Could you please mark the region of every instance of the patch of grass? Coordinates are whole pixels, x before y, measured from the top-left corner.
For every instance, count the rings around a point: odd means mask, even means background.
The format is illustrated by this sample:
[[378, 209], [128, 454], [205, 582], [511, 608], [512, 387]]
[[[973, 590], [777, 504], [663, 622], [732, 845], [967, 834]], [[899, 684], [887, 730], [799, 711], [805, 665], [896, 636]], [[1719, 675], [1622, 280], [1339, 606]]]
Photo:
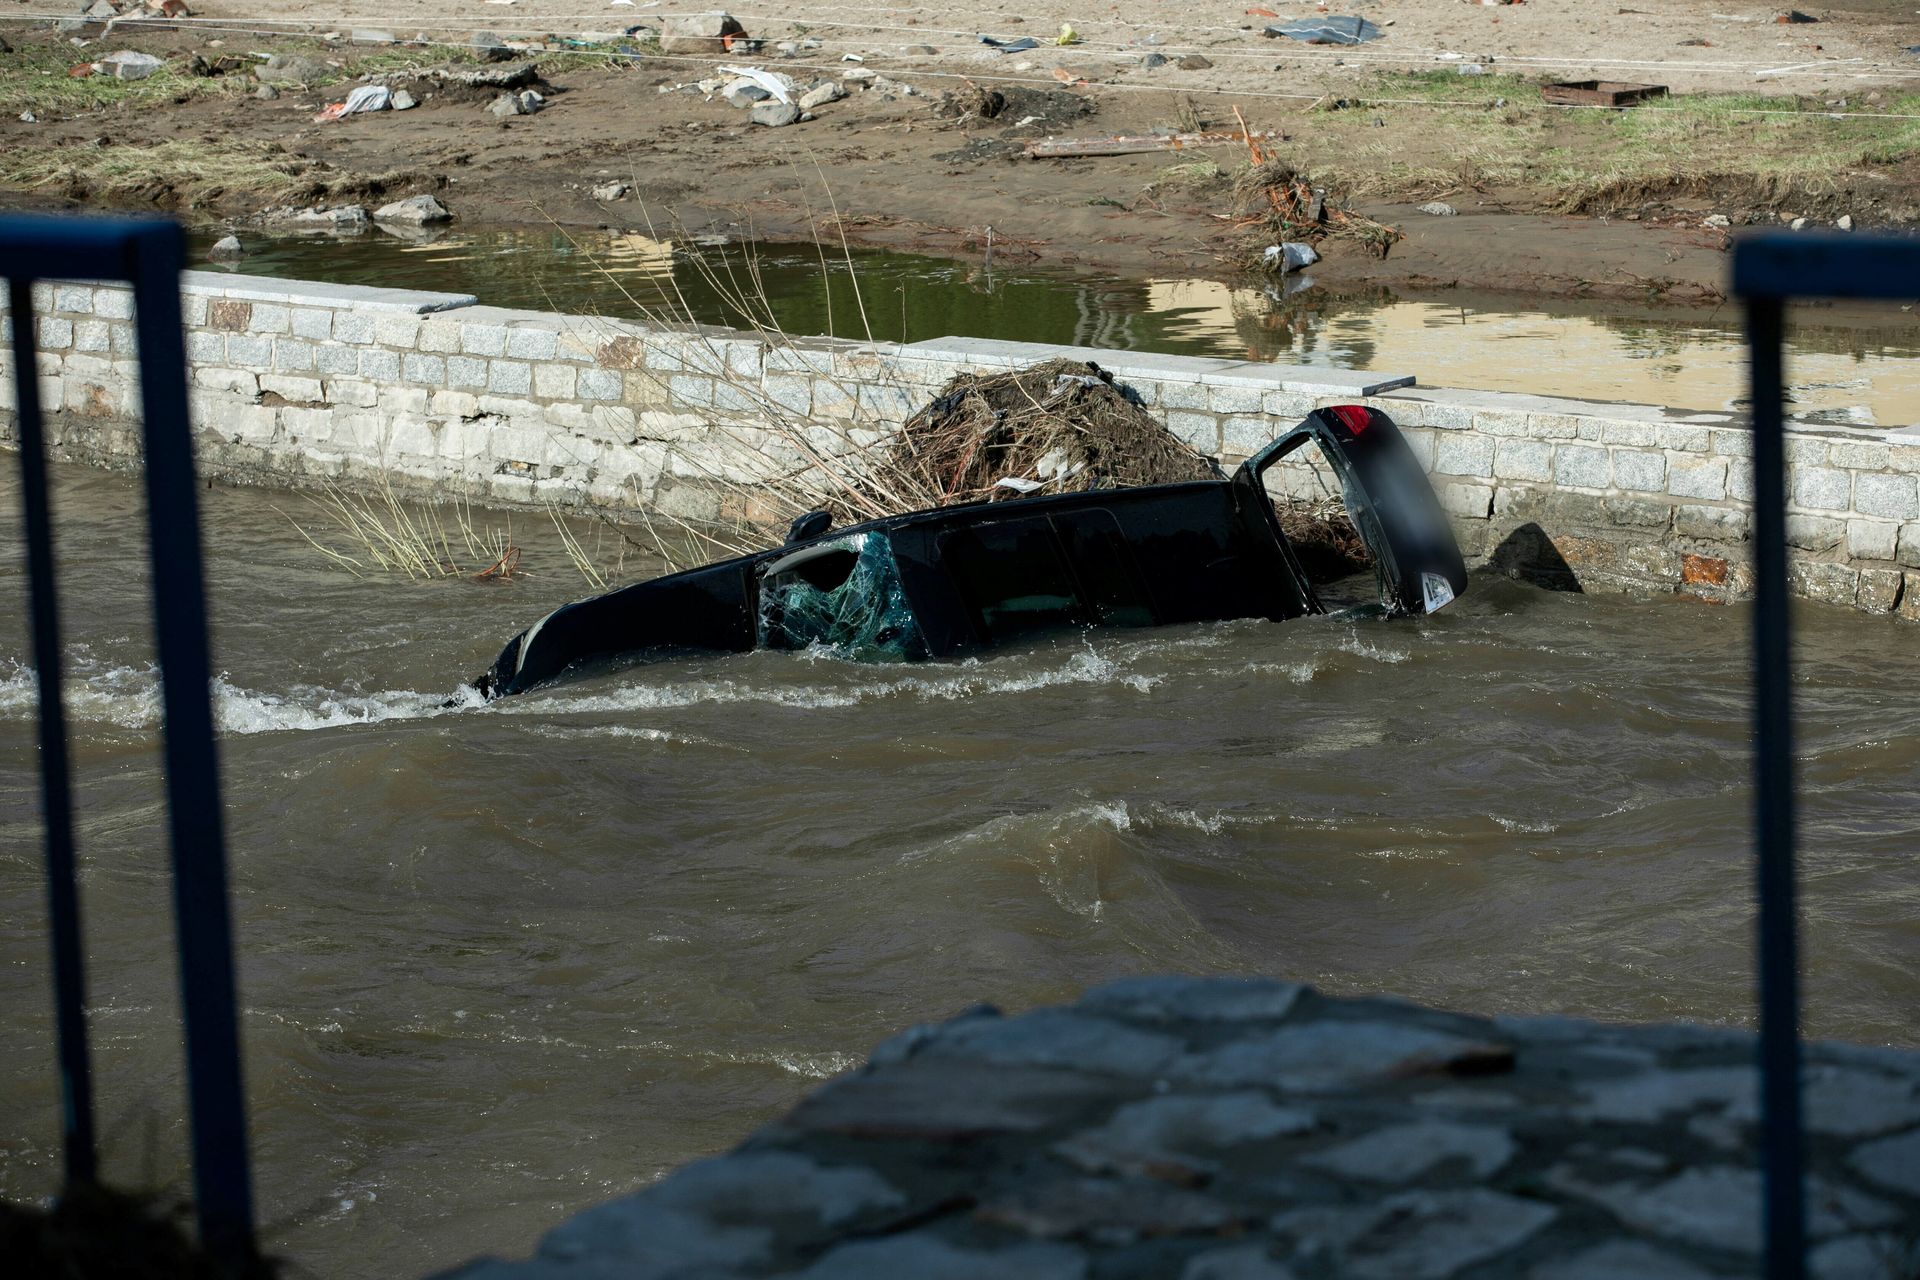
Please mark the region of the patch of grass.
[[1373, 75], [1358, 86], [1352, 106], [1302, 114], [1289, 125], [1295, 139], [1281, 153], [1315, 182], [1349, 194], [1381, 199], [1419, 198], [1474, 187], [1532, 189], [1543, 207], [1594, 212], [1653, 193], [1742, 192], [1757, 205], [1835, 192], [1853, 175], [1920, 156], [1920, 121], [1880, 118], [1920, 112], [1920, 95], [1901, 95], [1868, 107], [1856, 95], [1848, 108], [1757, 93], [1681, 95], [1620, 111], [1553, 108], [1541, 100], [1538, 81], [1510, 75], [1461, 76], [1451, 70]]
[[214, 78], [191, 75], [185, 70], [186, 58], [175, 56], [146, 79], [122, 81], [106, 75], [69, 76], [69, 68], [120, 48], [100, 45], [82, 51], [66, 45], [22, 42], [0, 65], [0, 112], [14, 116], [28, 110], [41, 117], [71, 116], [117, 107], [144, 109], [174, 104], [178, 100], [235, 95], [251, 87], [251, 82], [236, 76]]
[[179, 203], [206, 203], [225, 195], [244, 195], [255, 201], [290, 199], [316, 187], [313, 164], [261, 143], [180, 141], [148, 145], [17, 147], [0, 153], [0, 185], [18, 188], [64, 187], [90, 197], [108, 199], [149, 196], [158, 188], [168, 189]]

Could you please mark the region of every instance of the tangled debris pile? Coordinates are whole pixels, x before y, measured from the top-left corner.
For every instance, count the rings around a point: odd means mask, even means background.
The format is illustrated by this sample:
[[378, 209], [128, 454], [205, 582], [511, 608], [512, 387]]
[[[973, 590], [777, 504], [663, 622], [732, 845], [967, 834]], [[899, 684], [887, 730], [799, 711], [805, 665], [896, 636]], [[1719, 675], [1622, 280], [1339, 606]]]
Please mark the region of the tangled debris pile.
[[930, 493], [937, 504], [1003, 499], [1043, 492], [1068, 492], [1215, 478], [1219, 471], [1211, 460], [1175, 437], [1105, 371], [1091, 363], [1058, 358], [1021, 370], [991, 375], [958, 373], [936, 398], [905, 422], [897, 445], [878, 463], [875, 488], [889, 492]]
[[[1238, 175], [1234, 191], [1242, 215], [1240, 224], [1258, 228], [1262, 243], [1283, 245], [1289, 242], [1308, 244], [1331, 238], [1353, 240], [1377, 257], [1385, 257], [1392, 244], [1403, 235], [1396, 228], [1337, 206], [1283, 160], [1267, 157]], [[1269, 269], [1279, 255], [1267, 254]]]

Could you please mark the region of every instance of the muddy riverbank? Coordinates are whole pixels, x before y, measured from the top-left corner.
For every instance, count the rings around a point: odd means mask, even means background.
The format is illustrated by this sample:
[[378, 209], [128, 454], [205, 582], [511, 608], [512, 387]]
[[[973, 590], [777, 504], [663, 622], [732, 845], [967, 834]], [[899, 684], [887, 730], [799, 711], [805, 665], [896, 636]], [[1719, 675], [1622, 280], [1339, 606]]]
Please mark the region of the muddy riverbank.
[[[270, 205], [379, 201], [430, 190], [468, 224], [540, 224], [781, 239], [803, 236], [984, 257], [990, 230], [1000, 261], [1157, 274], [1236, 274], [1253, 245], [1234, 182], [1249, 160], [1244, 144], [1066, 161], [1025, 159], [1024, 144], [1037, 138], [1237, 128], [1235, 113], [1285, 138], [1270, 145], [1336, 202], [1403, 231], [1384, 258], [1336, 235], [1321, 242], [1323, 283], [1702, 302], [1719, 298], [1727, 238], [1744, 225], [1847, 217], [1860, 227], [1908, 224], [1919, 204], [1910, 44], [1920, 40], [1911, 18], [1841, 11], [1810, 27], [1704, 20], [1670, 4], [1647, 21], [1664, 43], [1624, 54], [1595, 12], [1548, 16], [1527, 5], [1471, 14], [1451, 1], [1406, 6], [1388, 37], [1356, 52], [1264, 39], [1242, 9], [1167, 22], [1157, 14], [1078, 28], [1082, 43], [1001, 57], [918, 9], [855, 32], [843, 13], [750, 22], [770, 42], [752, 61], [796, 77], [845, 84], [851, 95], [784, 129], [751, 125], [744, 111], [695, 87], [733, 59], [662, 54], [646, 24], [632, 36], [592, 29], [651, 16], [588, 19], [552, 3], [501, 14], [547, 101], [537, 114], [497, 118], [486, 109], [495, 92], [422, 76], [448, 64], [469, 69], [473, 23], [415, 31], [416, 16], [377, 4], [312, 16], [298, 3], [218, 7], [176, 30], [53, 33], [45, 22], [0, 22], [15, 50], [0, 67], [0, 188], [14, 205], [163, 209], [209, 225], [248, 225]], [[1561, 110], [1542, 103], [1538, 83], [1587, 68], [1655, 77], [1692, 91], [1628, 112]], [[318, 110], [367, 78], [411, 91], [421, 105], [316, 124]], [[168, 62], [144, 82], [68, 77], [111, 47], [150, 51]], [[253, 97], [258, 54], [311, 59], [322, 71], [266, 101]], [[354, 25], [378, 20], [406, 44], [354, 43]], [[1186, 49], [1207, 67], [1146, 66]], [[1008, 28], [1046, 34], [1044, 14]], [[631, 188], [616, 198], [594, 195], [610, 181]], [[1455, 217], [1417, 211], [1438, 199]], [[1697, 26], [1705, 47], [1680, 43]]]

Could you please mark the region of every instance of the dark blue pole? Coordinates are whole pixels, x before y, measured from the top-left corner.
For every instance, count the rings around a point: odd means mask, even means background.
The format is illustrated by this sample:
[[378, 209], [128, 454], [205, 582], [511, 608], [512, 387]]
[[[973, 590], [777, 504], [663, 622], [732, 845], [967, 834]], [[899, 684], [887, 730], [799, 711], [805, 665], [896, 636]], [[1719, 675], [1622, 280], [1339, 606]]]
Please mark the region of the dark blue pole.
[[31, 280], [15, 276], [9, 279], [12, 354], [23, 489], [24, 524], [29, 568], [32, 639], [37, 678], [40, 761], [58, 1057], [62, 1091], [62, 1122], [66, 1191], [96, 1181], [96, 1161], [90, 1061], [85, 1014], [86, 1003], [68, 748], [64, 720], [62, 655], [52, 540], [51, 511], [36, 360], [35, 319], [31, 303]]
[[1801, 1118], [1792, 705], [1785, 515], [1786, 507], [1782, 371], [1783, 299], [1763, 294], [1749, 298], [1747, 308], [1754, 457], [1754, 525], [1756, 576], [1754, 663], [1758, 925], [1763, 1166], [1767, 1280], [1800, 1280], [1804, 1274], [1804, 1200], [1801, 1178], [1804, 1151]]
[[178, 225], [154, 223], [129, 236], [126, 274], [135, 284], [157, 654], [162, 674], [164, 734], [197, 1211], [203, 1245], [228, 1272], [239, 1273], [256, 1255], [222, 811], [211, 699], [211, 672], [194, 461], [187, 406], [179, 276], [184, 259], [184, 236]]

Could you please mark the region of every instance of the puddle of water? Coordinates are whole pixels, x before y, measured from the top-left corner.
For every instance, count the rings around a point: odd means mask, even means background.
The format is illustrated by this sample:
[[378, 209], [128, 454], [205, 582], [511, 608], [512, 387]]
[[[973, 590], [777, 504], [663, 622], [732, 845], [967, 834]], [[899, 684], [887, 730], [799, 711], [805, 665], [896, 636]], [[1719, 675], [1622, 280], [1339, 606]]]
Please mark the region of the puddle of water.
[[[1308, 366], [1416, 374], [1421, 384], [1721, 410], [1739, 407], [1746, 385], [1740, 312], [1731, 305], [1709, 311], [1638, 308], [1574, 300], [1527, 309], [1504, 299], [1449, 295], [1445, 301], [1404, 299], [1381, 290], [1356, 297], [1290, 284], [1287, 293], [1202, 279], [1131, 279], [972, 262], [868, 249], [824, 251], [812, 244], [700, 245], [629, 234], [496, 230], [413, 240], [378, 234], [349, 239], [296, 238], [259, 242], [238, 269], [249, 274], [474, 293], [487, 304], [648, 320], [689, 320], [730, 326], [776, 325], [787, 333], [914, 341], [952, 335], [1281, 362]], [[1892, 307], [1846, 314], [1809, 310], [1789, 329], [1788, 368], [1795, 416], [1838, 425], [1897, 427], [1920, 423], [1920, 334], [1909, 312]]]

